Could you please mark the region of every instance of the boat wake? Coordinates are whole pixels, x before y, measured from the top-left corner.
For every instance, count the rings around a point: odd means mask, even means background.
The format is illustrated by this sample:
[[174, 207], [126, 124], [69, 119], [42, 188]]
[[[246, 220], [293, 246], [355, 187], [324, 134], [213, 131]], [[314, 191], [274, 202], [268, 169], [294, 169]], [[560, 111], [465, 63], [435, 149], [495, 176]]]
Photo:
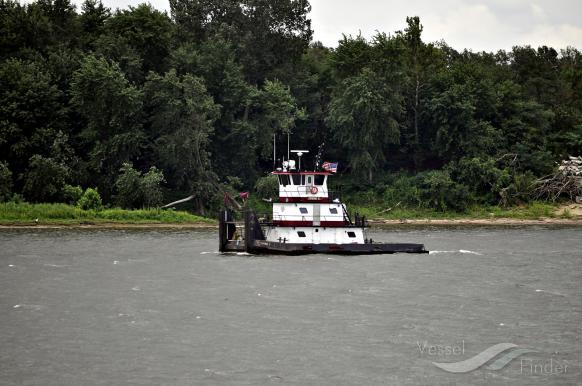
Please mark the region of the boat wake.
[[482, 253], [477, 252], [473, 251], [460, 249], [460, 250], [440, 251], [436, 250], [432, 250], [428, 253], [430, 254], [434, 254], [451, 253], [472, 254], [475, 255], [482, 255]]

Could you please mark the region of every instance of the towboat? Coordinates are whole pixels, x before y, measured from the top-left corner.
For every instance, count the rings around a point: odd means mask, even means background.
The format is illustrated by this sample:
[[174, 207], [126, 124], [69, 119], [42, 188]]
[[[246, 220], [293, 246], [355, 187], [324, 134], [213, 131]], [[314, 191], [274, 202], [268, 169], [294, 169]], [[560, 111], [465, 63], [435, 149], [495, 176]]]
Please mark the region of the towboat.
[[301, 171], [301, 156], [308, 151], [294, 151], [299, 157], [299, 169], [294, 160], [283, 161], [282, 166], [271, 173], [278, 178], [279, 188], [278, 200], [273, 200], [271, 214], [258, 214], [253, 210], [245, 209], [238, 216], [236, 210], [225, 208], [219, 214], [219, 251], [224, 252], [246, 252], [252, 254], [376, 254], [411, 253], [428, 253], [423, 244], [403, 243], [386, 243], [376, 242], [367, 236], [368, 222], [365, 217], [356, 215], [350, 218], [345, 203], [328, 188], [328, 180], [335, 174], [333, 169], [314, 171]]

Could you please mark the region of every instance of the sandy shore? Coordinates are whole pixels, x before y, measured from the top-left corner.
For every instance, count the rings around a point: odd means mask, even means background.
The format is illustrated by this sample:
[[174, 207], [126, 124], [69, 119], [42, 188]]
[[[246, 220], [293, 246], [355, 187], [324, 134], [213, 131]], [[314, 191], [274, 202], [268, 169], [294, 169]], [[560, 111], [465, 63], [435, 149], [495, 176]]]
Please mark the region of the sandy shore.
[[582, 226], [582, 219], [559, 219], [553, 218], [531, 219], [495, 218], [497, 219], [411, 219], [393, 220], [377, 219], [369, 220], [370, 225], [434, 225], [436, 226], [441, 225], [445, 226], [450, 225], [465, 225], [469, 226], [473, 225], [500, 226], [514, 226], [537, 225], [571, 225]]

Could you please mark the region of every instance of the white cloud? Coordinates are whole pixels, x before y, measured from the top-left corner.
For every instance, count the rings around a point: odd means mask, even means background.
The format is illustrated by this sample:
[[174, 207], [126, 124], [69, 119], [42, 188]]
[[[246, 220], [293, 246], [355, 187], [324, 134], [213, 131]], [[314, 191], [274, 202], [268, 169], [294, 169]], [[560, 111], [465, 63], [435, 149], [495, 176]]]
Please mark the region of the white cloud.
[[546, 12], [544, 10], [540, 5], [533, 3], [529, 5], [531, 6], [530, 7], [534, 16], [539, 19], [545, 19], [547, 16]]
[[559, 50], [570, 46], [580, 49], [582, 40], [582, 27], [568, 24], [554, 25], [544, 24], [546, 25], [538, 25], [529, 32], [521, 36], [518, 44], [523, 45], [529, 44], [534, 47], [545, 45], [552, 47]]
[[[582, 23], [580, 17], [582, 13], [582, 1], [570, 0], [443, 0], [436, 1], [424, 0], [389, 1], [379, 0], [310, 0], [312, 11], [310, 15], [314, 32], [314, 39], [322, 41], [325, 45], [335, 47], [343, 34], [357, 35], [360, 31], [367, 38], [373, 37], [377, 31], [391, 33], [406, 28], [406, 16], [419, 16], [424, 27], [423, 39], [428, 42], [443, 40], [457, 50], [470, 49], [474, 51], [508, 49], [515, 45], [529, 44], [533, 46], [548, 45], [558, 49], [569, 45], [582, 49]], [[144, 2], [139, 0], [103, 0], [104, 4], [114, 10]], [[150, 0], [149, 2], [157, 9], [169, 12], [169, 0]], [[79, 10], [83, 0], [73, 0]]]
[[461, 5], [457, 8], [450, 11], [441, 17], [430, 15], [425, 18], [425, 40], [436, 40], [443, 39], [451, 46], [457, 49], [471, 48], [475, 51], [485, 50], [488, 51], [495, 51], [501, 47], [506, 46], [508, 39], [515, 35], [515, 30], [509, 25], [504, 24], [491, 10], [489, 7], [483, 4], [475, 5]]
[[461, 0], [411, 0], [399, 2], [391, 2], [368, 0], [361, 0], [357, 2], [344, 0], [311, 0], [312, 10], [311, 17], [313, 22], [314, 38], [329, 46], [336, 46], [342, 33], [357, 34], [360, 30], [365, 37], [372, 37], [377, 30], [389, 33], [404, 29], [406, 16], [419, 16], [424, 27], [423, 38], [426, 42], [444, 40], [456, 50], [470, 49], [476, 51], [496, 51], [500, 49], [508, 50], [515, 45], [529, 44], [533, 46], [550, 45], [556, 48], [564, 48], [570, 44], [582, 49], [582, 38], [579, 32], [582, 26], [578, 15], [582, 14], [582, 2], [571, 0], [484, 0], [479, 1]]

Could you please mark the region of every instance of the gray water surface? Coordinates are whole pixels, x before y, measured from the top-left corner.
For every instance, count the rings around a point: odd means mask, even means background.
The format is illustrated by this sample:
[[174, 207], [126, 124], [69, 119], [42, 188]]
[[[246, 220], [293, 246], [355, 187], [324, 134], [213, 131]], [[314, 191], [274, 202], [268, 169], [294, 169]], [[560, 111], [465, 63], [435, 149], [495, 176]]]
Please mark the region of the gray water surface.
[[[378, 241], [421, 242], [434, 253], [427, 255], [330, 256], [314, 255], [301, 257], [218, 254], [215, 231], [93, 230], [33, 230], [0, 232], [0, 385], [254, 385], [287, 384], [295, 385], [468, 384], [582, 384], [582, 228], [521, 228], [423, 228], [373, 231], [372, 237]], [[431, 362], [461, 362], [498, 343], [509, 343], [536, 351], [518, 357], [499, 370], [488, 369], [489, 362], [476, 370], [461, 374], [445, 372]], [[532, 371], [531, 364], [551, 364], [551, 374]], [[556, 364], [567, 367], [557, 374]]]

